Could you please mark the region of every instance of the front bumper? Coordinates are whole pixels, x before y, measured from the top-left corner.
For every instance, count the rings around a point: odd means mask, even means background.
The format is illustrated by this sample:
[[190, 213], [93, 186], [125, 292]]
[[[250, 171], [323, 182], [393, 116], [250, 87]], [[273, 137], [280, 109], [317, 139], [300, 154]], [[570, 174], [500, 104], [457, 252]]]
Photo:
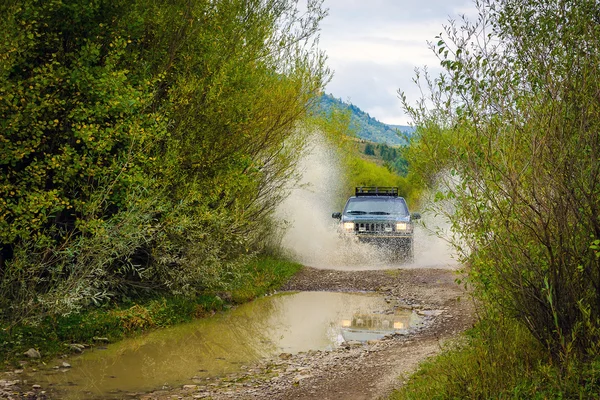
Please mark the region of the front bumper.
[[357, 241], [370, 244], [387, 247], [392, 247], [402, 249], [409, 247], [412, 247], [412, 243], [413, 239], [412, 235], [364, 235], [358, 234], [352, 235], [352, 234], [348, 236], [354, 237]]

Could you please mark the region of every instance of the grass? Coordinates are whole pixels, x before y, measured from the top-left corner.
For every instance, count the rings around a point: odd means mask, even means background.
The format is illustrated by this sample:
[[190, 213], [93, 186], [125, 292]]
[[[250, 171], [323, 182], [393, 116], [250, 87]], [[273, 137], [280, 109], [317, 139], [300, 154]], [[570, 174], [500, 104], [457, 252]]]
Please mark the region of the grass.
[[300, 264], [283, 259], [268, 257], [256, 260], [248, 266], [249, 277], [235, 284], [231, 292], [231, 302], [238, 304], [243, 303], [271, 292], [281, 286], [302, 268]]
[[169, 326], [207, 316], [233, 305], [246, 302], [270, 292], [279, 287], [302, 268], [301, 264], [281, 259], [265, 257], [255, 260], [247, 265], [244, 278], [231, 283], [229, 292], [207, 293], [192, 299], [180, 297], [168, 297], [162, 296], [124, 304], [114, 304], [100, 308], [90, 309], [80, 313], [63, 316], [48, 317], [36, 325], [24, 325], [9, 327], [0, 327], [0, 359], [6, 368], [19, 366], [19, 361], [25, 358], [22, 354], [30, 348], [38, 349], [45, 360], [69, 352], [68, 344], [92, 344], [99, 340], [113, 342], [152, 329]]
[[570, 361], [567, 365], [553, 361], [546, 350], [534, 339], [526, 329], [511, 320], [483, 321], [460, 340], [448, 346], [442, 354], [424, 363], [418, 371], [410, 377], [404, 387], [390, 395], [390, 400], [504, 399], [600, 399], [600, 357], [593, 357], [585, 361]]

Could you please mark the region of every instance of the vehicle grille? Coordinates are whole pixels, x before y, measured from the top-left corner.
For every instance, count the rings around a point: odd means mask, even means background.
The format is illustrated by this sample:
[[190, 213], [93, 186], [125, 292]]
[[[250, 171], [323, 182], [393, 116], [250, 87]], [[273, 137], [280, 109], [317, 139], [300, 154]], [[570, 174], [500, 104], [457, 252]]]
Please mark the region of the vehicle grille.
[[354, 232], [382, 233], [391, 232], [396, 232], [396, 223], [366, 223], [362, 222], [360, 223], [355, 223]]

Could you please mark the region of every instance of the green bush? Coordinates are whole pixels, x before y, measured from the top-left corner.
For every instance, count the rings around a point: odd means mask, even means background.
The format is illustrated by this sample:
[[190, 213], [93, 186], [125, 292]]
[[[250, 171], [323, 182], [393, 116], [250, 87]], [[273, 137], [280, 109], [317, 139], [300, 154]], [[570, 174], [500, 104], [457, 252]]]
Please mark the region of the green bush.
[[518, 321], [494, 318], [488, 318], [466, 333], [465, 337], [446, 345], [442, 354], [422, 364], [418, 372], [409, 378], [404, 386], [393, 394], [389, 399], [400, 400], [433, 399], [437, 400], [456, 399], [586, 399], [596, 398], [600, 387], [600, 378], [599, 359], [586, 363], [571, 361], [565, 365], [558, 365], [553, 362], [544, 348]]
[[521, 322], [557, 361], [568, 365], [571, 357], [582, 360], [598, 356], [600, 333], [600, 260], [597, 251], [600, 228], [600, 135], [599, 66], [600, 62], [600, 25], [596, 22], [597, 3], [593, 1], [514, 1], [478, 3], [479, 19], [450, 26], [435, 46], [445, 72], [438, 77], [425, 76], [433, 106], [428, 108], [426, 99], [414, 106], [404, 103], [418, 126], [415, 143], [409, 154], [410, 166], [438, 192], [438, 211], [446, 214], [452, 222], [456, 246], [468, 268], [470, 282], [476, 293], [486, 304]]
[[17, 321], [57, 314], [67, 315], [88, 306], [147, 296], [154, 292], [194, 297], [205, 290], [215, 289], [236, 278], [248, 257], [261, 249], [264, 237], [271, 234], [271, 213], [285, 194], [306, 139], [301, 126], [328, 75], [323, 56], [314, 46], [315, 33], [324, 14], [319, 1], [311, 2], [308, 12], [300, 14], [293, 0], [214, 1], [208, 2], [166, 1], [47, 1], [4, 1], [0, 6], [0, 28], [6, 37], [0, 44], [0, 286], [0, 321]]

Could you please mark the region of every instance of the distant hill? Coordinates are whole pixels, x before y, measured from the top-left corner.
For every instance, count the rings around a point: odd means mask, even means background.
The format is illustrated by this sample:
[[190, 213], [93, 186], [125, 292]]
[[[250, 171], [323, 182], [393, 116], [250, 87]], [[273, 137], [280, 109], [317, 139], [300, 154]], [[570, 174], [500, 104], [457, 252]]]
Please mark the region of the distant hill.
[[407, 144], [406, 135], [409, 136], [415, 131], [413, 127], [402, 125], [388, 125], [383, 123], [372, 117], [367, 113], [363, 111], [355, 105], [347, 103], [328, 94], [323, 94], [320, 103], [320, 107], [324, 113], [329, 114], [332, 108], [344, 109], [350, 110], [351, 116], [350, 129], [360, 138], [372, 142], [381, 143], [393, 146]]
[[389, 126], [400, 131], [400, 132], [404, 133], [409, 136], [410, 136], [414, 133], [415, 129], [415, 127], [414, 126], [402, 125], [387, 125]]

